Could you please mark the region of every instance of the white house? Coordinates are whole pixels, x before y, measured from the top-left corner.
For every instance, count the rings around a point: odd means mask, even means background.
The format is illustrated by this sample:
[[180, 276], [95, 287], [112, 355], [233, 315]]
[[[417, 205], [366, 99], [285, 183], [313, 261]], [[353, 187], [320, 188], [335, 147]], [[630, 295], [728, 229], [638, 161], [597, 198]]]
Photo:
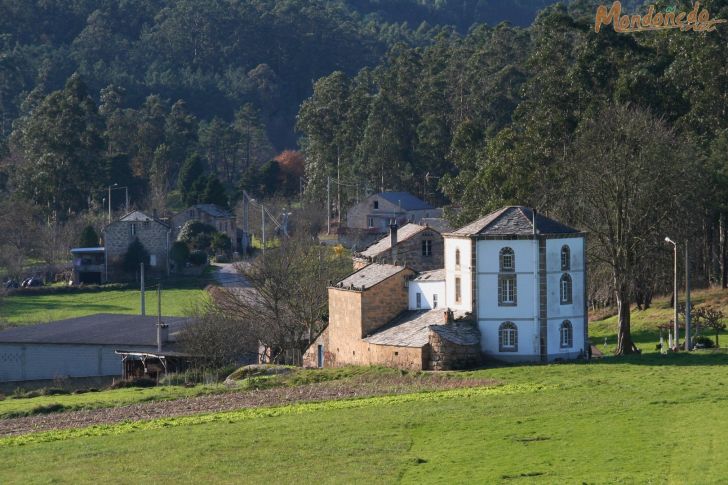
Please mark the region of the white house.
[[444, 269], [440, 269], [431, 271], [421, 272], [409, 282], [409, 293], [408, 297], [410, 310], [428, 310], [440, 308], [447, 308], [445, 281], [445, 273]]
[[524, 207], [510, 205], [453, 232], [445, 234], [445, 298], [448, 307], [457, 312], [470, 313], [478, 325], [481, 336], [481, 350], [484, 355], [505, 361], [549, 361], [575, 358], [586, 353], [587, 345], [585, 234]]

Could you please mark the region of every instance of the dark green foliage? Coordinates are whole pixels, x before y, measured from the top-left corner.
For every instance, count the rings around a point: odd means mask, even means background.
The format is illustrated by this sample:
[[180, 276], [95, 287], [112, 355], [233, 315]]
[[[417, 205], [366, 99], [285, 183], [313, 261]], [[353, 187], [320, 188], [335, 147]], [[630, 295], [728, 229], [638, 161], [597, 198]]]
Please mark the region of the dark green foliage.
[[229, 206], [225, 188], [217, 177], [213, 175], [208, 177], [204, 187], [204, 189], [198, 203], [214, 204], [227, 209]]
[[205, 171], [205, 167], [200, 156], [196, 154], [191, 154], [185, 161], [180, 170], [177, 184], [177, 188], [186, 204], [191, 205], [197, 203], [197, 194], [199, 190], [198, 181], [203, 178]]
[[78, 244], [79, 247], [99, 247], [99, 237], [96, 231], [93, 226], [89, 225], [89, 226], [84, 227], [79, 237]]
[[208, 261], [208, 256], [206, 252], [202, 250], [195, 250], [190, 253], [189, 258], [189, 262], [193, 265], [198, 266], [205, 265]]
[[192, 249], [201, 250], [205, 251], [210, 247], [213, 237], [217, 232], [213, 226], [197, 221], [188, 221], [182, 228], [178, 236], [178, 241], [184, 242]]
[[227, 234], [221, 233], [215, 233], [212, 238], [210, 247], [214, 252], [226, 254], [230, 252], [232, 248], [232, 243], [230, 239]]
[[149, 263], [149, 256], [148, 252], [141, 242], [136, 238], [129, 246], [123, 258], [122, 266], [125, 271], [129, 273], [134, 273], [140, 270], [140, 264], [144, 263], [146, 267]]
[[170, 258], [175, 264], [177, 269], [183, 268], [185, 264], [188, 260], [190, 255], [190, 251], [188, 246], [186, 242], [180, 241], [175, 241], [170, 249]]

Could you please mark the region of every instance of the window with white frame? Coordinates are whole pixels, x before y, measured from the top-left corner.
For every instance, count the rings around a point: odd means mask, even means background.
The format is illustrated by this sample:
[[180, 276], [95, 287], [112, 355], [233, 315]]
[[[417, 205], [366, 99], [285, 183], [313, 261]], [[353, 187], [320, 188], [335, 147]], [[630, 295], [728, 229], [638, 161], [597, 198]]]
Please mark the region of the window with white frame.
[[560, 348], [571, 348], [573, 345], [573, 328], [571, 323], [568, 319], [562, 322], [560, 329]]
[[130, 230], [131, 236], [135, 236], [137, 232], [137, 228], [136, 223], [131, 223], [130, 226]]
[[560, 302], [563, 306], [563, 304], [572, 304], [572, 278], [568, 273], [564, 273], [561, 277], [560, 282]]
[[374, 226], [374, 218], [372, 217], [368, 217], [367, 222], [367, 224], [369, 228], [373, 228]]
[[561, 269], [562, 271], [566, 271], [570, 270], [570, 249], [568, 245], [564, 245], [561, 249]]
[[461, 278], [457, 277], [455, 279], [455, 302], [457, 303], [461, 303], [462, 298], [461, 291]]
[[516, 295], [516, 275], [506, 275], [500, 274], [498, 280], [498, 300], [499, 306], [515, 306], [517, 302]]
[[499, 352], [516, 352], [518, 349], [518, 330], [516, 325], [512, 322], [507, 321], [502, 323], [499, 328]]
[[417, 294], [416, 292], [416, 308], [419, 309], [421, 308], [422, 304], [422, 294], [418, 292]]
[[458, 267], [460, 266], [461, 256], [460, 249], [456, 249], [455, 254], [455, 266]]
[[432, 308], [434, 309], [438, 307], [438, 296], [437, 294], [433, 294], [432, 304]]
[[509, 247], [503, 247], [500, 252], [500, 272], [511, 272], [515, 271], [515, 259], [513, 250]]

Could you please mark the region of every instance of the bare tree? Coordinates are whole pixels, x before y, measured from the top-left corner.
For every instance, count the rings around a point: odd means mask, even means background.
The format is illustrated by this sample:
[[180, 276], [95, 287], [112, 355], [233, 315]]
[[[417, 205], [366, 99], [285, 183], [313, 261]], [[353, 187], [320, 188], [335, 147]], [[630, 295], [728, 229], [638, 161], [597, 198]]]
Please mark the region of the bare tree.
[[350, 271], [350, 261], [345, 257], [337, 254], [330, 248], [316, 244], [308, 238], [295, 238], [283, 241], [280, 247], [262, 254], [249, 265], [239, 265], [238, 270], [249, 283], [251, 288], [224, 288], [216, 292], [216, 302], [227, 314], [239, 320], [255, 322], [252, 332], [273, 361], [278, 361], [288, 354], [301, 355], [312, 341], [322, 333], [327, 324], [328, 303], [327, 292], [330, 281], [338, 279]]
[[671, 230], [678, 231], [680, 219], [690, 210], [694, 184], [700, 171], [695, 169], [697, 158], [690, 145], [680, 139], [666, 123], [639, 109], [625, 106], [608, 107], [581, 127], [560, 168], [563, 184], [556, 195], [558, 210], [568, 220], [589, 232], [590, 258], [610, 267], [618, 314], [618, 335], [617, 354], [626, 354], [638, 351], [632, 339], [630, 325], [630, 304], [634, 295], [636, 281], [645, 281], [645, 269], [653, 265], [665, 237]]

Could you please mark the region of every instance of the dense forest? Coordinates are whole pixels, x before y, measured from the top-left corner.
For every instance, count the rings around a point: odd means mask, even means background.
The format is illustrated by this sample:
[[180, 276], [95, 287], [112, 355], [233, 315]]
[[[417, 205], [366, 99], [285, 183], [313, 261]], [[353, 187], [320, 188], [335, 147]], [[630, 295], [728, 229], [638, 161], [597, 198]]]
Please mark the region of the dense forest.
[[[594, 304], [649, 305], [652, 293], [668, 291], [670, 249], [663, 236], [690, 242], [695, 283], [728, 283], [725, 216], [728, 192], [728, 27], [707, 33], [677, 30], [620, 34], [607, 27], [594, 33], [595, 0], [574, 0], [563, 5], [543, 0], [115, 0], [33, 1], [0, 0], [0, 183], [3, 207], [41, 223], [54, 242], [57, 226], [100, 211], [107, 185], [128, 186], [135, 205], [163, 212], [199, 201], [235, 206], [243, 189], [259, 197], [304, 195], [315, 206], [325, 200], [327, 184], [333, 183], [335, 217], [364, 193], [384, 189], [406, 190], [447, 208], [452, 222], [459, 225], [506, 203], [528, 204], [590, 232], [590, 301]], [[702, 1], [712, 17], [728, 18], [728, 0]], [[693, 3], [658, 1], [655, 8], [691, 10]], [[13, 255], [28, 249], [22, 239], [3, 241]], [[640, 0], [622, 2], [625, 12], [641, 11]], [[5, 217], [8, 228], [19, 220]]]

